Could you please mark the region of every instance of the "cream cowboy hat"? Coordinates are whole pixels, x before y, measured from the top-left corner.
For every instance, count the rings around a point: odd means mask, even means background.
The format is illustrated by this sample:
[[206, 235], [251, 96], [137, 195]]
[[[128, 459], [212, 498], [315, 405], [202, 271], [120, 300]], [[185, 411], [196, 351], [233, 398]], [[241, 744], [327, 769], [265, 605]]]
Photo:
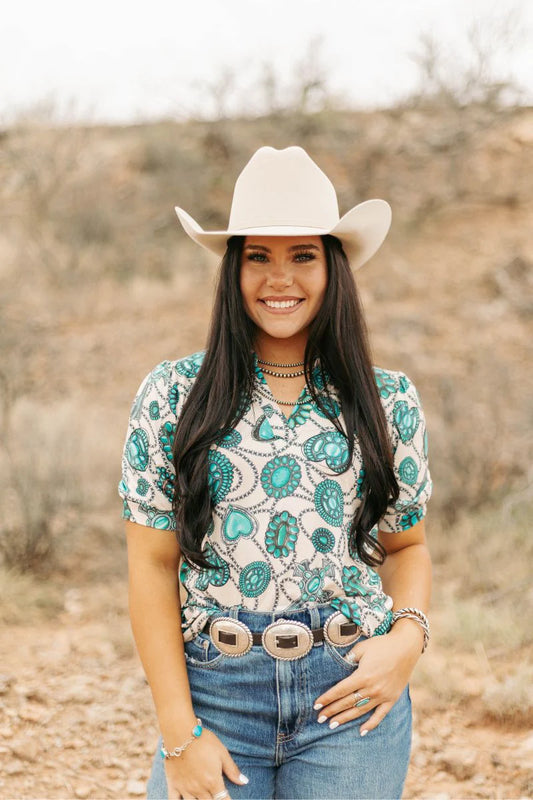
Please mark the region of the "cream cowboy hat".
[[340, 240], [352, 268], [357, 269], [372, 257], [384, 241], [391, 223], [391, 208], [385, 200], [371, 199], [357, 205], [340, 218], [335, 190], [330, 180], [301, 147], [292, 146], [281, 150], [270, 147], [262, 147], [255, 153], [239, 175], [235, 185], [228, 228], [226, 231], [206, 231], [183, 209], [175, 207], [178, 218], [186, 232], [196, 243], [220, 256], [224, 255], [229, 237], [234, 235], [297, 236], [332, 234]]

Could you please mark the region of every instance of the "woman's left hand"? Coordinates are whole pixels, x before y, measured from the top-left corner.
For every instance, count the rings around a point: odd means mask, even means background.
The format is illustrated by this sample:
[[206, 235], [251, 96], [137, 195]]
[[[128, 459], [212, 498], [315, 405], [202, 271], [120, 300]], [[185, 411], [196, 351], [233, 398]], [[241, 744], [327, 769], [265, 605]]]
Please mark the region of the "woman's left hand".
[[[394, 627], [388, 634], [372, 637], [354, 646], [345, 657], [358, 664], [354, 672], [316, 698], [315, 705], [319, 703], [322, 707], [317, 714], [319, 719], [333, 727], [357, 718], [375, 708], [374, 714], [359, 728], [361, 736], [377, 727], [398, 699], [408, 682], [412, 671], [421, 653], [423, 641], [422, 631], [412, 620], [398, 620]], [[356, 707], [354, 696], [356, 692], [362, 699], [369, 698], [368, 702]]]

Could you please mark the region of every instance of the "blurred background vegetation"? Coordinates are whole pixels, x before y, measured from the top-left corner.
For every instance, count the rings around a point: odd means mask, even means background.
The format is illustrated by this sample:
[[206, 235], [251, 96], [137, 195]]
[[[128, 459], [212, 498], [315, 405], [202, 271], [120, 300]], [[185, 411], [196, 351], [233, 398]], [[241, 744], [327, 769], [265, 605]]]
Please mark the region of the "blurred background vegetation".
[[117, 486], [130, 403], [142, 378], [159, 360], [178, 358], [204, 347], [217, 264], [182, 233], [172, 208], [178, 203], [210, 230], [227, 224], [234, 180], [257, 147], [303, 145], [337, 188], [341, 214], [358, 202], [374, 197], [386, 198], [393, 208], [393, 226], [384, 247], [356, 276], [366, 310], [376, 365], [405, 371], [417, 385], [428, 421], [430, 466], [435, 488], [428, 512], [428, 533], [437, 576], [434, 609], [442, 641], [467, 650], [475, 640], [489, 659], [504, 651], [531, 658], [530, 622], [520, 611], [533, 598], [527, 572], [533, 549], [529, 528], [532, 511], [531, 363], [533, 294], [532, 189], [533, 109], [521, 103], [518, 89], [491, 71], [491, 46], [472, 30], [472, 58], [467, 69], [445, 61], [433, 37], [424, 35], [414, 56], [420, 71], [420, 89], [393, 107], [370, 112], [351, 109], [330, 92], [316, 41], [289, 88], [268, 64], [255, 86], [253, 110], [239, 94], [237, 77], [227, 69], [213, 85], [198, 88], [214, 100], [212, 117], [126, 126], [60, 126], [50, 122], [50, 109], [35, 110], [0, 132], [0, 538], [2, 597], [0, 616], [6, 622], [22, 622], [29, 608], [50, 618], [63, 604], [63, 586], [125, 577], [125, 549]]

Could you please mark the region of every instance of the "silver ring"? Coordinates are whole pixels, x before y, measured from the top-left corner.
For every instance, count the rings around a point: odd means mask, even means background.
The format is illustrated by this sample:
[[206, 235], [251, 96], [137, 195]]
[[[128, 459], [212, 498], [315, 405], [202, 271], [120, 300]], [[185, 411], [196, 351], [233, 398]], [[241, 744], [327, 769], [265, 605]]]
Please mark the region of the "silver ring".
[[358, 692], [354, 692], [354, 700], [353, 707], [361, 707], [367, 704], [372, 700], [369, 696], [365, 697], [364, 697]]
[[213, 800], [222, 800], [222, 798], [228, 797], [228, 792], [227, 790], [223, 790], [213, 795]]

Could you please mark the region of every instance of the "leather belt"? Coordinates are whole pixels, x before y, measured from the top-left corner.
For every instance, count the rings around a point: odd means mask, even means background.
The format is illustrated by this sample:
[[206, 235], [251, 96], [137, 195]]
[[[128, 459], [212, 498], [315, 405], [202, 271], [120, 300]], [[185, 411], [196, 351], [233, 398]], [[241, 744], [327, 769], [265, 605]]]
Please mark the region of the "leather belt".
[[[278, 635], [279, 647], [290, 649], [297, 646], [297, 635]], [[220, 630], [218, 634], [218, 642], [233, 645], [236, 643], [236, 634], [231, 632]], [[314, 643], [320, 642], [324, 640], [324, 632], [323, 628], [311, 629]], [[261, 632], [252, 632], [252, 645], [262, 645], [263, 643]], [[356, 628], [355, 623], [352, 628]]]
[[281, 618], [270, 624], [262, 632], [252, 631], [246, 624], [239, 620], [231, 617], [219, 616], [207, 622], [206, 627], [213, 645], [221, 652], [232, 657], [244, 656], [254, 645], [262, 645], [266, 652], [275, 658], [286, 660], [292, 660], [300, 658], [307, 654], [314, 644], [325, 641], [333, 645], [346, 645], [356, 641], [361, 636], [361, 629], [357, 624], [347, 618], [339, 611], [335, 611], [325, 621], [323, 626], [313, 630], [303, 623]]

